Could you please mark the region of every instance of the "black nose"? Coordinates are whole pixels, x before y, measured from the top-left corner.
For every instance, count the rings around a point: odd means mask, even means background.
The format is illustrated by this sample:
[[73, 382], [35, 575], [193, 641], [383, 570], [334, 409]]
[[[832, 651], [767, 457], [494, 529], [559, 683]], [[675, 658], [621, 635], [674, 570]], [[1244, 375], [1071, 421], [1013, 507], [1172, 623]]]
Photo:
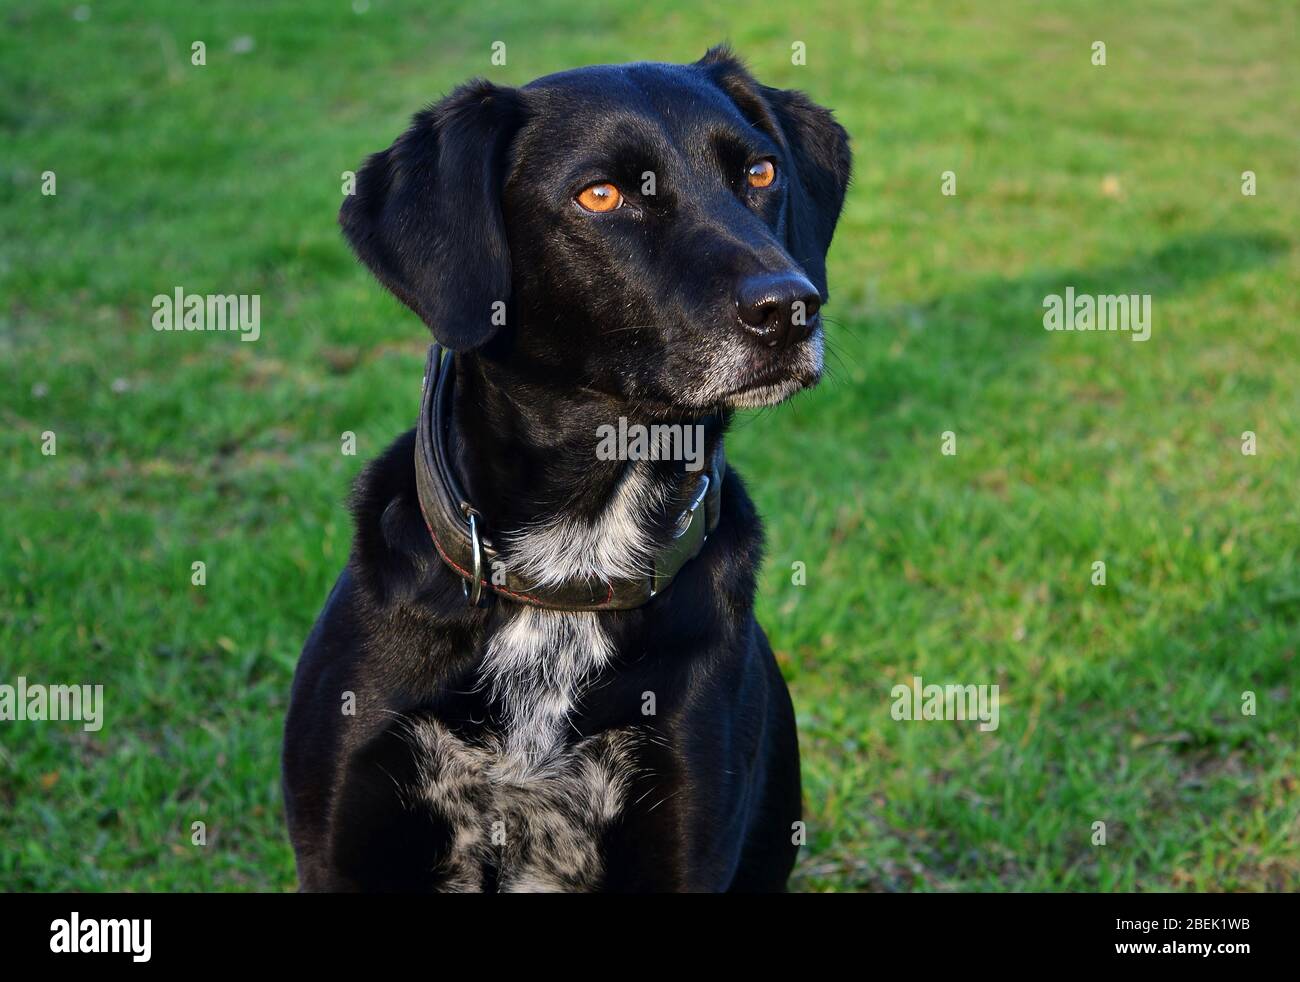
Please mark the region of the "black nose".
[[749, 275], [738, 284], [736, 299], [741, 326], [745, 331], [770, 347], [786, 348], [808, 337], [812, 329], [812, 322], [820, 307], [820, 297], [815, 287], [802, 275], [790, 272]]

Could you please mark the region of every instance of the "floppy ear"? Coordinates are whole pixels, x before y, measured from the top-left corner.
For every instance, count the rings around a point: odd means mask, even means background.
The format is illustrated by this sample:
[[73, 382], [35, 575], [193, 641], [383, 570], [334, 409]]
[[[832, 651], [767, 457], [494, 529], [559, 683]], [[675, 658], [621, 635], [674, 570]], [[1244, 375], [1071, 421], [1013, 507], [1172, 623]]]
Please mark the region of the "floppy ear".
[[785, 136], [796, 171], [787, 216], [787, 237], [793, 258], [801, 264], [823, 297], [828, 294], [825, 261], [851, 176], [851, 154], [847, 133], [829, 111], [815, 104], [800, 92], [761, 86], [761, 91], [771, 107]]
[[480, 79], [459, 87], [442, 101], [414, 115], [410, 126], [388, 149], [369, 157], [357, 176], [355, 193], [345, 199], [338, 218], [352, 249], [382, 283], [426, 322], [439, 342], [455, 351], [476, 348], [490, 340], [503, 320], [504, 308], [493, 305], [510, 303], [511, 266], [500, 201], [509, 146], [524, 116], [517, 90], [498, 87]]
[[851, 156], [848, 134], [828, 110], [817, 105], [799, 91], [778, 89], [758, 84], [726, 45], [712, 48], [701, 61], [721, 87], [753, 123], [767, 132], [785, 149], [794, 170], [790, 184], [785, 221], [787, 246], [824, 298], [828, 295], [825, 261], [851, 176]]

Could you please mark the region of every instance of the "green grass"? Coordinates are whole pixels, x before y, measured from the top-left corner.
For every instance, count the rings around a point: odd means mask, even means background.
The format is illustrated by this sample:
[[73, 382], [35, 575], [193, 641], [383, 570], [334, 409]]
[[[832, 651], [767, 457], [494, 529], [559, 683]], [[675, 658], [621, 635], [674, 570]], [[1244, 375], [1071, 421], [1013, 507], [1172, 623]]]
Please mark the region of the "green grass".
[[[728, 37], [764, 82], [802, 88], [835, 111], [854, 137], [857, 173], [831, 255], [832, 378], [791, 405], [741, 419], [727, 449], [766, 515], [769, 541], [759, 612], [790, 681], [800, 719], [809, 839], [792, 886], [806, 890], [1271, 890], [1300, 888], [1299, 619], [1300, 119], [1296, 8], [1264, 1], [1119, 4], [811, 2], [713, 10], [692, 2], [616, 5], [590, 0], [375, 2], [359, 16], [342, 0], [301, 13], [293, 4], [93, 2], [89, 21], [74, 20], [71, 2], [27, 5], [0, 13], [0, 205], [5, 231], [0, 244], [0, 680], [104, 683], [108, 724], [92, 735], [69, 723], [0, 724], [0, 889], [287, 890], [294, 882], [278, 787], [280, 733], [295, 656], [349, 548], [345, 490], [359, 468], [414, 419], [424, 329], [355, 264], [334, 226], [342, 173], [391, 140], [412, 111], [471, 74], [510, 84], [587, 62], [691, 59]], [[153, 332], [149, 298], [179, 285], [189, 291], [262, 294], [262, 339]], [[1042, 331], [1042, 298], [1065, 289], [1153, 294], [1152, 340]], [[917, 674], [927, 681], [1000, 684], [1001, 728], [891, 720], [889, 688]], [[207, 67], [189, 66], [190, 41], [207, 42]], [[940, 195], [940, 172], [958, 172], [958, 196]], [[208, 846], [190, 845], [191, 822], [207, 822]], [[1258, 196], [1240, 194], [1241, 171], [1258, 174]], [[38, 193], [44, 170], [57, 172], [57, 197]], [[339, 454], [342, 431], [357, 433], [358, 456]], [[1107, 42], [1108, 65], [1090, 65], [1092, 41]], [[508, 66], [489, 63], [494, 40], [508, 43]], [[1107, 586], [1090, 585], [1092, 561], [1107, 562]], [[207, 562], [207, 586], [189, 585], [194, 560]], [[807, 66], [789, 63], [793, 40], [807, 42]], [[57, 432], [57, 457], [39, 453], [44, 430]], [[1258, 455], [1240, 453], [1243, 430], [1258, 434]], [[957, 433], [957, 456], [939, 453], [944, 430]], [[1091, 845], [1092, 822], [1107, 822], [1107, 845]], [[1257, 693], [1258, 715], [1240, 713], [1245, 690]], [[791, 584], [793, 562], [807, 563], [807, 585]]]

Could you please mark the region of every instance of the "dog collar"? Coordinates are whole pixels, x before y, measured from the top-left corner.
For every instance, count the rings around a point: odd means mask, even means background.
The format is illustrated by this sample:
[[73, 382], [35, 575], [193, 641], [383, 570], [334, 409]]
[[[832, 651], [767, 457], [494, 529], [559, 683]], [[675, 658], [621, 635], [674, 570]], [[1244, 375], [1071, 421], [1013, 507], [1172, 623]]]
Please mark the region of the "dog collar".
[[652, 573], [643, 576], [606, 579], [581, 577], [555, 584], [539, 584], [519, 575], [500, 562], [500, 554], [484, 526], [482, 516], [469, 501], [450, 465], [446, 444], [454, 379], [455, 358], [433, 343], [428, 352], [417, 433], [415, 464], [419, 507], [436, 550], [445, 564], [459, 577], [470, 606], [479, 606], [485, 589], [523, 603], [542, 608], [567, 611], [621, 610], [642, 606], [667, 587], [685, 564], [697, 556], [719, 522], [722, 481], [726, 467], [721, 440], [690, 502], [678, 518], [674, 538], [653, 556]]

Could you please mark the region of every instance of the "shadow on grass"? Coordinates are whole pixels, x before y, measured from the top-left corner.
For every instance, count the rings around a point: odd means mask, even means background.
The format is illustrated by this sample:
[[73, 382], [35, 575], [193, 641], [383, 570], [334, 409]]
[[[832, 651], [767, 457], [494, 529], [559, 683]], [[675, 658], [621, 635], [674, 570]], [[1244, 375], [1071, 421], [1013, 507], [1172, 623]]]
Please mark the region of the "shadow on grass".
[[[1151, 294], [1156, 304], [1212, 281], [1273, 263], [1292, 247], [1288, 239], [1270, 232], [1205, 232], [1172, 241], [1157, 250], [1133, 254], [1117, 262], [1096, 267], [1038, 271], [1016, 278], [992, 278], [918, 304], [886, 307], [854, 313], [844, 320], [874, 325], [870, 329], [898, 335], [908, 344], [906, 357], [875, 365], [852, 395], [855, 411], [879, 414], [906, 399], [919, 399], [950, 412], [955, 392], [974, 396], [983, 382], [1006, 371], [1050, 336], [1042, 327], [1043, 298], [1072, 286], [1077, 294]], [[864, 338], [832, 345], [832, 357], [861, 357]]]
[[1217, 278], [1271, 263], [1291, 246], [1287, 238], [1271, 233], [1220, 233], [1206, 232], [1173, 241], [1154, 251], [1134, 254], [1121, 261], [1094, 268], [1036, 272], [1016, 279], [989, 279], [966, 290], [939, 296], [922, 306], [927, 315], [963, 317], [977, 311], [994, 312], [1032, 310], [1036, 318], [1041, 317], [1043, 296], [1061, 292], [1070, 285], [1079, 293], [1149, 293], [1158, 298], [1175, 295]]

